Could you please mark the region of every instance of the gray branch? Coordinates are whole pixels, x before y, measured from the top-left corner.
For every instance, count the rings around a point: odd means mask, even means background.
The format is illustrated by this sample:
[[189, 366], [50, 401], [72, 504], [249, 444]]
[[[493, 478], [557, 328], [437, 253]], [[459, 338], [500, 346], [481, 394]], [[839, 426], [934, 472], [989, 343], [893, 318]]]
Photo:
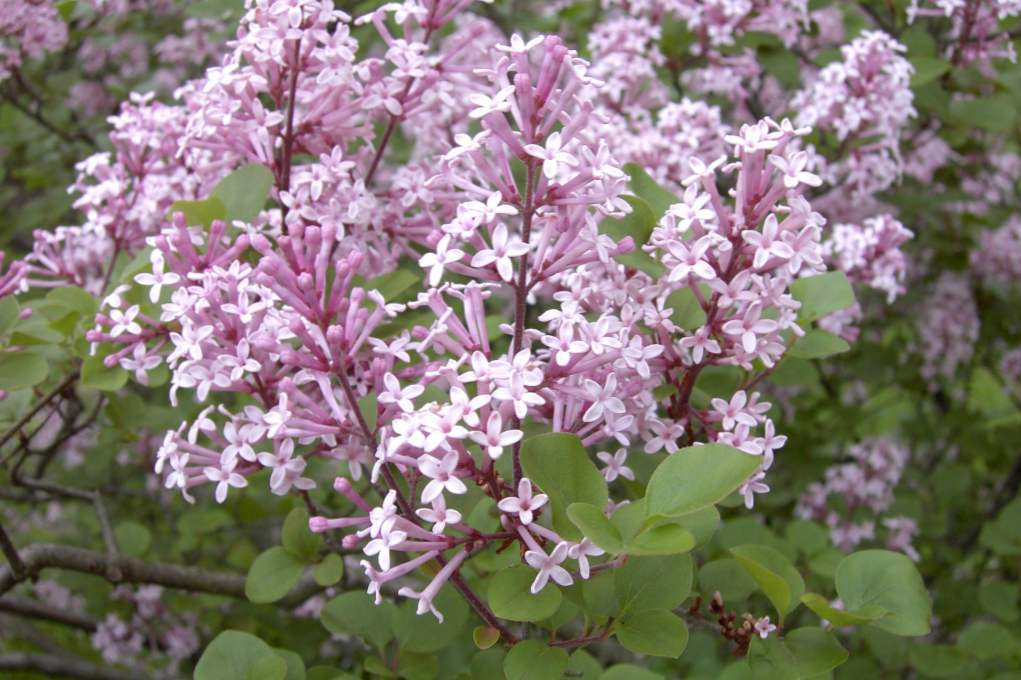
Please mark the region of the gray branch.
[[87, 615], [67, 609], [57, 608], [36, 600], [11, 596], [0, 598], [0, 611], [11, 613], [26, 617], [45, 620], [80, 629], [91, 633], [97, 628], [97, 622]]
[[0, 671], [41, 673], [53, 678], [71, 678], [77, 680], [138, 680], [140, 676], [136, 672], [132, 672], [100, 667], [79, 659], [49, 654], [40, 654], [17, 652], [0, 654]]
[[[112, 556], [91, 550], [56, 544], [33, 544], [19, 550], [25, 572], [19, 576], [8, 567], [0, 567], [0, 595], [6, 593], [19, 582], [36, 576], [42, 569], [55, 568], [92, 574], [114, 583], [152, 584], [181, 590], [213, 594], [245, 599], [245, 575], [215, 571], [189, 566], [158, 563], [122, 556]], [[311, 577], [306, 575], [277, 605], [285, 608], [296, 606], [321, 590]], [[119, 578], [110, 578], [115, 573]]]

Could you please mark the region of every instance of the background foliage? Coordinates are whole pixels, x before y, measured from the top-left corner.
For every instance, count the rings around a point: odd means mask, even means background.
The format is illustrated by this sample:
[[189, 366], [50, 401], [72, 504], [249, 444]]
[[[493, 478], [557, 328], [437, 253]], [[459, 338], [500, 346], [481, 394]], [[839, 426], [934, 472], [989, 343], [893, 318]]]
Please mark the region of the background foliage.
[[[170, 406], [165, 366], [154, 371], [146, 388], [88, 354], [84, 333], [92, 327], [99, 297], [71, 285], [0, 299], [1, 473], [0, 536], [37, 567], [33, 584], [9, 561], [0, 575], [0, 669], [16, 677], [169, 677], [333, 680], [352, 677], [650, 680], [654, 678], [1021, 678], [1018, 585], [1021, 550], [1021, 322], [1018, 315], [1021, 236], [990, 241], [990, 234], [1019, 219], [1021, 67], [1005, 57], [960, 62], [951, 56], [961, 39], [947, 17], [923, 15], [908, 23], [909, 2], [895, 0], [837, 3], [812, 1], [810, 8], [840, 19], [847, 42], [863, 30], [882, 29], [906, 45], [916, 115], [899, 141], [905, 158], [935, 137], [946, 147], [946, 159], [921, 176], [908, 171], [877, 197], [912, 231], [906, 292], [890, 304], [882, 292], [854, 285], [863, 316], [852, 342], [800, 348], [762, 382], [787, 443], [753, 512], [746, 510], [718, 456], [700, 465], [696, 449], [657, 468], [658, 459], [632, 457], [639, 481], [624, 483], [631, 499], [672, 520], [644, 534], [626, 516], [605, 518], [606, 486], [589, 460], [557, 470], [539, 446], [564, 451], [575, 443], [531, 437], [522, 451], [527, 474], [551, 496], [555, 522], [630, 560], [579, 585], [530, 594], [533, 576], [513, 550], [479, 555], [479, 589], [492, 611], [531, 638], [508, 648], [449, 586], [438, 597], [445, 621], [416, 616], [414, 602], [372, 604], [343, 545], [308, 530], [309, 513], [339, 516], [350, 509], [335, 493], [277, 497], [260, 477], [222, 504], [187, 505], [152, 474], [152, 457], [164, 433], [201, 410], [189, 393]], [[69, 39], [61, 48], [27, 61], [0, 83], [0, 235], [9, 258], [32, 249], [32, 230], [78, 223], [67, 188], [75, 182], [75, 162], [108, 145], [106, 120], [134, 90], [169, 100], [174, 87], [215, 61], [243, 11], [237, 2], [127, 3], [121, 12], [104, 12], [101, 3], [56, 2]], [[704, 98], [733, 118], [768, 107], [769, 88], [797, 91], [811, 73], [841, 57], [835, 45], [811, 55], [771, 34], [748, 32], [719, 49], [722, 55], [754, 54], [768, 84], [743, 101], [687, 86], [681, 75], [704, 66], [692, 52], [698, 33], [682, 21], [664, 21], [658, 77], [680, 96]], [[547, 5], [516, 0], [471, 8], [513, 33], [558, 33], [585, 56], [588, 37], [608, 10], [593, 1]], [[828, 513], [813, 515], [806, 500], [836, 465], [857, 466], [853, 484], [870, 483], [867, 460], [853, 455], [854, 447], [900, 447], [907, 455], [892, 485], [893, 500], [879, 514], [843, 489], [823, 498]], [[772, 617], [785, 634], [727, 640], [726, 612]], [[259, 212], [268, 194], [246, 178], [235, 192], [221, 183], [222, 209]], [[632, 172], [631, 190], [655, 209], [665, 189], [638, 169]], [[87, 549], [70, 568], [44, 569], [50, 544]], [[608, 631], [577, 649], [546, 645], [546, 639], [571, 639], [580, 618], [586, 631]], [[882, 521], [905, 517], [918, 525], [907, 551]], [[708, 396], [733, 392], [733, 376], [722, 370], [700, 385]], [[118, 260], [109, 280], [129, 281], [149, 260]], [[848, 307], [842, 293], [826, 290], [817, 317]], [[334, 462], [313, 458], [306, 475], [330, 481]], [[824, 154], [842, 154], [842, 142], [819, 133], [812, 140]], [[126, 560], [115, 574], [92, 558], [114, 550]], [[998, 24], [1006, 43], [1018, 44], [1016, 16]], [[355, 29], [365, 51], [381, 48], [368, 26]], [[851, 539], [840, 531], [871, 521], [877, 531]], [[395, 137], [393, 158], [410, 154], [413, 141]], [[468, 497], [461, 509], [486, 516], [478, 495]], [[152, 565], [179, 565], [187, 571], [153, 576]], [[160, 592], [116, 582], [163, 584]], [[171, 36], [185, 40], [185, 50], [165, 47]], [[357, 17], [377, 3], [344, 8]]]

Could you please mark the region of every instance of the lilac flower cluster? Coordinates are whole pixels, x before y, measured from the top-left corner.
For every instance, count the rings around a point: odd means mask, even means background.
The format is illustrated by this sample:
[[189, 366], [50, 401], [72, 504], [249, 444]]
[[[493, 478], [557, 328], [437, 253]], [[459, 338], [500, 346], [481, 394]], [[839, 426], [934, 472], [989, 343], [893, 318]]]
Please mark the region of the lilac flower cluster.
[[913, 67], [903, 55], [907, 48], [882, 31], [867, 31], [840, 49], [844, 60], [830, 64], [821, 70], [814, 81], [794, 97], [792, 105], [798, 112], [797, 121], [833, 135], [847, 150], [847, 155], [831, 163], [824, 174], [831, 184], [844, 187], [859, 196], [872, 194], [893, 185], [903, 168], [899, 146], [901, 132], [915, 112], [910, 84]]
[[[756, 386], [803, 332], [791, 283], [827, 270], [827, 255], [875, 285], [888, 288], [898, 281], [898, 224], [879, 217], [859, 235], [843, 234], [828, 250], [821, 244], [824, 222], [804, 193], [823, 184], [803, 139], [811, 128], [765, 118], [731, 131], [720, 125], [718, 108], [687, 100], [661, 108], [654, 123], [639, 110], [657, 97], [648, 69], [629, 81], [612, 65], [636, 61], [657, 31], [622, 21], [596, 30], [594, 51], [607, 62], [588, 63], [554, 35], [500, 42], [491, 24], [459, 17], [466, 0], [433, 0], [387, 5], [353, 23], [372, 24], [383, 41], [382, 56], [359, 56], [350, 18], [326, 0], [253, 0], [222, 64], [180, 89], [178, 106], [136, 96], [113, 121], [114, 154], [88, 158], [75, 185], [87, 223], [38, 235], [27, 273], [32, 286], [72, 282], [96, 293], [106, 289], [119, 253], [149, 261], [106, 296], [87, 339], [108, 366], [122, 366], [144, 384], [166, 366], [172, 403], [185, 390], [206, 406], [197, 417], [164, 434], [154, 471], [189, 501], [203, 487], [219, 502], [266, 469], [273, 494], [306, 494], [323, 482], [316, 460], [341, 471], [332, 488], [355, 509], [347, 517], [310, 519], [313, 531], [340, 531], [345, 549], [362, 549], [370, 593], [434, 560], [440, 567], [423, 589], [399, 589], [440, 618], [432, 599], [448, 581], [465, 592], [459, 569], [484, 545], [520, 542], [524, 562], [535, 571], [532, 592], [590, 577], [603, 552], [586, 539], [570, 541], [551, 527], [549, 493], [524, 475], [520, 453], [527, 431], [567, 432], [596, 451], [608, 483], [634, 477], [628, 456], [675, 453], [684, 446], [716, 441], [759, 458], [759, 469], [739, 488], [748, 507], [768, 489], [766, 474], [784, 443]], [[268, 169], [275, 205], [250, 219], [200, 221], [170, 209], [174, 200], [202, 198], [230, 171], [250, 163]], [[628, 192], [627, 160], [640, 160], [681, 195], [661, 216]], [[726, 394], [704, 395], [695, 385], [702, 371], [729, 368], [742, 377]], [[488, 497], [500, 522], [493, 528], [473, 525], [463, 501], [478, 492]], [[708, 44], [724, 43], [725, 17], [699, 13]], [[399, 138], [418, 139], [404, 164], [386, 163], [386, 149]], [[757, 11], [734, 24], [749, 30], [786, 25]], [[648, 219], [632, 236], [610, 237], [611, 226]], [[400, 297], [395, 281], [407, 289], [421, 275], [422, 287]], [[614, 493], [606, 512], [627, 501]], [[627, 254], [644, 264], [637, 268], [619, 259]], [[614, 41], [626, 29], [634, 39]]]
[[179, 149], [179, 141], [184, 133], [186, 110], [155, 101], [153, 95], [132, 95], [117, 116], [112, 117], [110, 139], [115, 151], [98, 153], [77, 164], [78, 178], [71, 190], [80, 194], [73, 206], [86, 217], [82, 224], [35, 232], [33, 250], [26, 259], [30, 284], [36, 287], [75, 285], [97, 294], [103, 291], [118, 255], [137, 253], [145, 244], [144, 237], [155, 232], [174, 201], [194, 198], [207, 191], [235, 160], [223, 155], [218, 156], [193, 148]]
[[919, 17], [946, 17], [952, 22], [951, 41], [947, 49], [954, 62], [961, 65], [983, 62], [987, 64], [993, 59], [1007, 59], [1016, 63], [1017, 55], [1009, 34], [1000, 26], [1000, 21], [1021, 14], [1021, 3], [1017, 0], [911, 0], [907, 10], [908, 23], [912, 23]]
[[[824, 481], [811, 484], [799, 500], [796, 512], [800, 518], [823, 522], [830, 530], [833, 543], [845, 551], [852, 551], [860, 542], [876, 540], [876, 519], [888, 510], [893, 501], [895, 491], [911, 453], [901, 444], [890, 439], [870, 439], [848, 447], [847, 454], [853, 462], [841, 463], [826, 469]], [[920, 558], [912, 545], [912, 538], [918, 532], [914, 520], [906, 517], [885, 517], [880, 521], [887, 531], [886, 548], [903, 552], [916, 562]]]
[[889, 213], [872, 218], [867, 218], [861, 225], [847, 224], [834, 225], [829, 236], [823, 243], [823, 252], [835, 266], [847, 274], [849, 279], [885, 293], [889, 303], [905, 291], [904, 283], [907, 271], [907, 257], [900, 247], [914, 235]]
[[1015, 284], [1021, 277], [1021, 218], [1014, 216], [998, 229], [982, 231], [977, 248], [971, 252], [971, 269], [987, 284]]
[[174, 672], [179, 664], [195, 653], [199, 647], [199, 636], [197, 630], [197, 617], [192, 611], [181, 614], [171, 611], [162, 603], [163, 591], [159, 586], [142, 586], [136, 588], [121, 586], [113, 590], [112, 599], [127, 602], [133, 612], [128, 620], [111, 612], [97, 627], [92, 636], [93, 645], [107, 663], [137, 665], [147, 652], [156, 651], [167, 658], [169, 671]]
[[937, 280], [926, 300], [918, 326], [921, 345], [918, 349], [922, 359], [921, 374], [933, 390], [938, 389], [942, 380], [952, 380], [960, 366], [966, 363], [973, 356], [980, 329], [980, 320], [969, 281], [964, 275], [946, 271]]
[[59, 14], [55, 3], [47, 2], [35, 2], [31, 0], [5, 0], [3, 10], [0, 14], [0, 82], [6, 80], [18, 71], [25, 59], [37, 59], [49, 52], [53, 52], [61, 48], [67, 40], [68, 36], [67, 26]]

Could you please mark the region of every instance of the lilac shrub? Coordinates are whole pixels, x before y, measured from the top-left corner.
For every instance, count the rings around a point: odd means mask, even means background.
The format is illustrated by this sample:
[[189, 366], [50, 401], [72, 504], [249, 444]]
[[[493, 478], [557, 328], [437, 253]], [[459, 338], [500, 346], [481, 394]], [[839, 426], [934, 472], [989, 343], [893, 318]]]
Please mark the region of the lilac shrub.
[[[1014, 2], [902, 2], [889, 9], [788, 0], [610, 2], [537, 8], [528, 20], [472, 0], [427, 0], [341, 8], [330, 0], [246, 0], [241, 15], [180, 13], [175, 2], [90, 2], [69, 11], [27, 2], [23, 19], [0, 24], [6, 76], [65, 48], [88, 75], [67, 92], [70, 109], [108, 118], [106, 139], [74, 166], [72, 218], [33, 232], [0, 272], [0, 361], [24, 360], [1, 384], [0, 416], [13, 422], [0, 444], [14, 502], [60, 499], [92, 508], [104, 552], [22, 541], [44, 516], [18, 520], [15, 541], [1, 528], [0, 596], [49, 567], [85, 571], [117, 585], [104, 596], [117, 604], [94, 621], [58, 588], [38, 587], [34, 597], [86, 632], [103, 663], [139, 673], [193, 669], [199, 680], [242, 674], [288, 677], [309, 658], [329, 665], [314, 678], [346, 673], [423, 677], [523, 677], [628, 673], [720, 675], [729, 652], [733, 672], [765, 677], [780, 667], [817, 677], [895, 634], [948, 644], [917, 568], [939, 552], [923, 508], [931, 489], [957, 494], [956, 480], [989, 471], [963, 454], [933, 459], [935, 445], [1015, 426], [1015, 397], [981, 361], [995, 361], [1005, 383], [1016, 382], [1016, 341], [981, 342], [1007, 321], [988, 321], [987, 306], [1012, 296], [1019, 223], [1009, 203], [1019, 173], [1015, 141], [988, 124], [975, 144], [961, 128], [974, 102], [999, 97], [980, 77], [1012, 57]], [[108, 509], [131, 474], [163, 517], [111, 525]], [[181, 33], [79, 36], [82, 18], [128, 27], [142, 12], [178, 23]], [[276, 602], [271, 619], [227, 605], [188, 610], [167, 593], [176, 589], [248, 599], [252, 611]], [[965, 544], [1001, 551], [1010, 516], [992, 530], [963, 531]], [[990, 522], [1010, 509], [1008, 481], [980, 496]], [[215, 550], [197, 537], [248, 525], [245, 541]], [[151, 527], [174, 515], [172, 546], [153, 546]], [[182, 564], [198, 554], [246, 576]], [[998, 584], [1001, 562], [965, 565]], [[843, 677], [876, 677], [869, 655]], [[966, 422], [976, 413], [1000, 420], [975, 434]], [[944, 92], [965, 68], [980, 84]], [[92, 478], [103, 447], [112, 479]], [[944, 192], [927, 213], [920, 185]], [[44, 478], [59, 455], [59, 483]], [[941, 25], [930, 46], [918, 31]], [[955, 220], [944, 243], [939, 220]], [[141, 91], [117, 91], [143, 78]]]

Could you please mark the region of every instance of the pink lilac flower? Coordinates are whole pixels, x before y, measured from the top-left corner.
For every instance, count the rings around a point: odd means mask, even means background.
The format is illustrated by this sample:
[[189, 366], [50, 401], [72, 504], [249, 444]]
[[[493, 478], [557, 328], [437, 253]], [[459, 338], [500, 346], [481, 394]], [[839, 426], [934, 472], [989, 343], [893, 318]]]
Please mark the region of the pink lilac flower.
[[531, 481], [527, 478], [522, 478], [517, 487], [517, 496], [509, 496], [499, 501], [498, 506], [501, 511], [511, 514], [516, 514], [523, 525], [528, 525], [532, 523], [535, 511], [544, 506], [548, 500], [548, 496], [544, 494], [533, 494]]

